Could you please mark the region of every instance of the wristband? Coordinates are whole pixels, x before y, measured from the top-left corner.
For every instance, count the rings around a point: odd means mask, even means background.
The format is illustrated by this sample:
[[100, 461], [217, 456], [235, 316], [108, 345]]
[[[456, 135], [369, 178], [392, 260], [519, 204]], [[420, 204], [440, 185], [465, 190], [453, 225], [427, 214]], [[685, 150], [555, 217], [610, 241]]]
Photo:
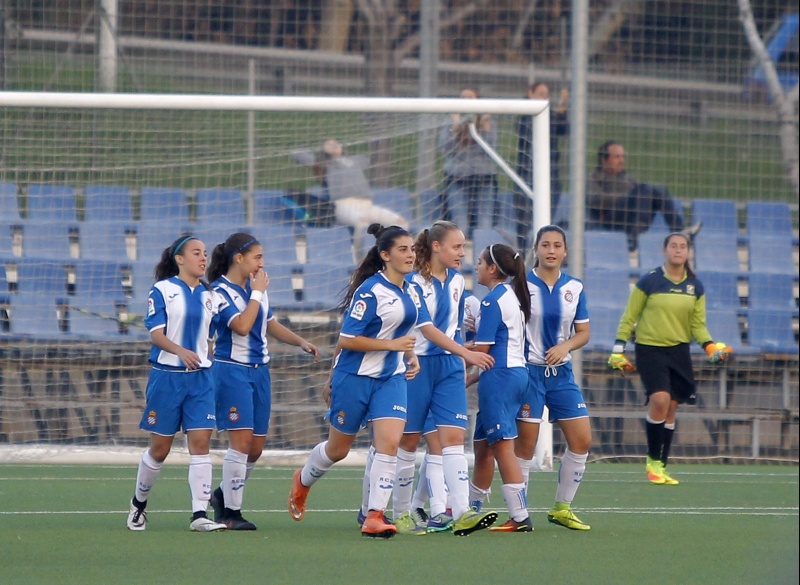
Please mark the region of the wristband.
[[612, 353], [621, 354], [625, 353], [624, 352], [624, 344], [616, 343], [615, 342], [612, 349]]
[[261, 303], [263, 298], [263, 293], [260, 291], [256, 290], [252, 290], [250, 294], [249, 300], [254, 301]]

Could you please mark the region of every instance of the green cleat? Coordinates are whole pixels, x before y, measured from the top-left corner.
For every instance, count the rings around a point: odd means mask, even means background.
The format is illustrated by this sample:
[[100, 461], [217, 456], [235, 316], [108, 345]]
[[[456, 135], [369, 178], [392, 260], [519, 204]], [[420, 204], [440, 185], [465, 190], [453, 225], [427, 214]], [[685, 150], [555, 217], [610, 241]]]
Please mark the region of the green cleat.
[[455, 536], [465, 536], [479, 530], [485, 529], [492, 525], [496, 521], [498, 516], [496, 512], [480, 512], [470, 509], [455, 520], [453, 527], [453, 532]]
[[427, 534], [427, 525], [423, 526], [418, 525], [415, 520], [409, 512], [404, 512], [393, 522], [397, 530], [397, 534], [414, 535], [422, 535]]
[[665, 467], [662, 467], [662, 476], [664, 480], [664, 485], [679, 485], [680, 481], [670, 476], [666, 471]]
[[590, 530], [590, 526], [581, 521], [574, 513], [570, 507], [563, 508], [563, 505], [556, 504], [548, 513], [548, 521], [555, 524], [574, 530], [579, 530], [586, 531]]
[[646, 460], [646, 466], [647, 478], [652, 484], [661, 485], [666, 483], [664, 476], [664, 467], [662, 462], [656, 459], [652, 459], [648, 456]]

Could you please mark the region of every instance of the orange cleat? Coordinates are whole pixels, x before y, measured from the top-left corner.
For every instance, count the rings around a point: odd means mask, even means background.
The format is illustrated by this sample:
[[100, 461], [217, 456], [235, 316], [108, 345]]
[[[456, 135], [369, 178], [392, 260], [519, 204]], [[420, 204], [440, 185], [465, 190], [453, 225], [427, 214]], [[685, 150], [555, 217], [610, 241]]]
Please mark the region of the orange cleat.
[[396, 526], [386, 521], [386, 519], [382, 511], [373, 510], [369, 510], [361, 530], [363, 536], [374, 538], [390, 538], [396, 534], [397, 530]]
[[305, 512], [306, 501], [310, 488], [302, 484], [301, 479], [301, 469], [297, 469], [293, 474], [291, 491], [288, 502], [288, 508], [290, 514], [294, 520], [299, 521], [303, 519]]

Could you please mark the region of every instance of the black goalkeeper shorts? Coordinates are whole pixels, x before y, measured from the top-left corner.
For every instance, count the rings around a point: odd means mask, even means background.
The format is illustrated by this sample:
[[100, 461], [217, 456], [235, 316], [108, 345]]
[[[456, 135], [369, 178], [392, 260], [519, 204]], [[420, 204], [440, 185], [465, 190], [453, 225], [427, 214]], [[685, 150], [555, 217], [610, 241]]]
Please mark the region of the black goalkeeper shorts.
[[695, 404], [696, 390], [689, 344], [681, 344], [670, 347], [660, 347], [635, 344], [636, 366], [648, 397], [656, 392], [663, 391], [669, 392], [672, 398], [681, 404]]

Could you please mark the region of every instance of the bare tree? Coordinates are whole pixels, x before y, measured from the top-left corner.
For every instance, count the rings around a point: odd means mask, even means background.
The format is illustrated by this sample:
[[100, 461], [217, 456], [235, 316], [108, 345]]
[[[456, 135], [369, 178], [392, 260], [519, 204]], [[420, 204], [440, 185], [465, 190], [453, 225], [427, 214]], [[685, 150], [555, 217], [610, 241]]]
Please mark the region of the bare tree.
[[783, 162], [790, 183], [797, 197], [800, 192], [800, 185], [798, 151], [798, 124], [797, 117], [798, 95], [798, 84], [786, 96], [778, 78], [774, 63], [770, 57], [758, 32], [752, 12], [749, 0], [738, 0], [741, 21], [747, 39], [751, 48], [764, 72], [768, 90], [779, 118], [780, 126], [779, 134], [782, 151]]
[[349, 38], [349, 32], [354, 10], [353, 0], [324, 0], [322, 7], [322, 14], [320, 36], [320, 49], [325, 51], [344, 52], [347, 46]]

